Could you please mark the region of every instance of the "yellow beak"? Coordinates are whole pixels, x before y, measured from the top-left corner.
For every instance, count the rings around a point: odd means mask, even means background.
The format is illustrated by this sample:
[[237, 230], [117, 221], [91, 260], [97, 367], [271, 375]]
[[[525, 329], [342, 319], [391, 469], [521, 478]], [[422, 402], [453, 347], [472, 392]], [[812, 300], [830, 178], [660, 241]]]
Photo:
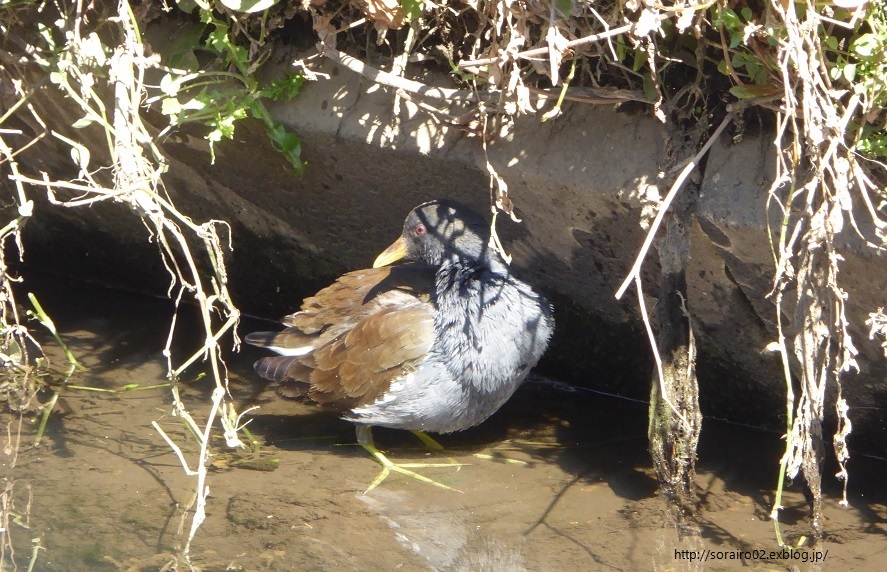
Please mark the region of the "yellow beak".
[[373, 264], [373, 268], [379, 268], [393, 263], [405, 257], [407, 253], [407, 246], [401, 236], [376, 258]]

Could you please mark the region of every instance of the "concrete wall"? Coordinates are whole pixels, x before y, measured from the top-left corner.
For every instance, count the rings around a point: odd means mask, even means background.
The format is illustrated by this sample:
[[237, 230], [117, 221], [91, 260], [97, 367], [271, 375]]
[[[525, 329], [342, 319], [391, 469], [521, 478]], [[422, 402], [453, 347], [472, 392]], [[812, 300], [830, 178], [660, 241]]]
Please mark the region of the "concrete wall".
[[[296, 309], [301, 299], [346, 270], [364, 266], [399, 233], [405, 215], [414, 205], [432, 198], [448, 196], [487, 210], [490, 198], [486, 158], [504, 178], [523, 222], [514, 224], [502, 216], [499, 229], [517, 272], [549, 294], [558, 306], [558, 332], [543, 368], [578, 383], [642, 398], [648, 392], [650, 356], [632, 292], [618, 302], [613, 296], [635, 258], [645, 234], [640, 224], [647, 194], [654, 189], [665, 159], [666, 128], [645, 114], [568, 103], [562, 116], [542, 124], [537, 117], [522, 117], [484, 151], [481, 141], [466, 130], [440, 123], [408, 101], [401, 102], [400, 115], [393, 116], [393, 94], [343, 68], [328, 65], [330, 79], [306, 85], [295, 101], [275, 105], [271, 112], [301, 136], [308, 169], [301, 179], [291, 176], [257, 124], [239, 126], [235, 141], [219, 144], [216, 166], [210, 166], [206, 144], [191, 132], [173, 136], [162, 144], [171, 162], [165, 185], [176, 204], [198, 222], [212, 217], [232, 221], [234, 244], [230, 273], [235, 299], [246, 311], [274, 317]], [[765, 198], [772, 173], [769, 134], [734, 143], [725, 135], [711, 150], [702, 179], [688, 275], [689, 303], [700, 349], [699, 373], [704, 413], [781, 427], [785, 385], [777, 357], [760, 352], [774, 337], [772, 303], [767, 299], [773, 267], [767, 244]], [[28, 231], [32, 261], [67, 271], [148, 289], [165, 290], [154, 246], [146, 244], [147, 231], [118, 215], [115, 204], [62, 212], [43, 203]], [[885, 398], [885, 359], [862, 325], [868, 312], [886, 304], [887, 263], [849, 236], [841, 269], [863, 373], [849, 377], [847, 387], [857, 434], [874, 438], [884, 423], [878, 404]], [[45, 146], [22, 158], [28, 169], [64, 173], [64, 148]], [[655, 302], [658, 264], [654, 252], [643, 270], [650, 306]], [[40, 103], [62, 126], [78, 119], [61, 107], [46, 101]], [[425, 82], [446, 83], [446, 77], [426, 77]], [[292, 55], [277, 54], [282, 68]]]

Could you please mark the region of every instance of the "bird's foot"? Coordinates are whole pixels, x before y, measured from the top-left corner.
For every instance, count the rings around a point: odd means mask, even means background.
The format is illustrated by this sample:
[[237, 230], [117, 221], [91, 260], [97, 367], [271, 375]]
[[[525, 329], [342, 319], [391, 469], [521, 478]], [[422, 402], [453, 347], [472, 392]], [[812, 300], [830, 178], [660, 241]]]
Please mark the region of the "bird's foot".
[[[366, 494], [373, 490], [387, 478], [392, 471], [414, 478], [422, 482], [445, 489], [461, 493], [461, 491], [420, 474], [409, 469], [420, 468], [462, 467], [461, 463], [456, 462], [440, 463], [407, 463], [401, 464], [392, 462], [375, 446], [369, 426], [358, 425], [356, 429], [359, 444], [383, 466], [379, 474], [364, 492]], [[433, 442], [433, 438], [427, 437]]]
[[474, 453], [474, 457], [486, 460], [488, 460], [510, 464], [518, 465], [528, 467], [532, 464], [523, 460], [506, 457], [502, 454], [498, 454]]
[[418, 468], [459, 467], [461, 463], [416, 463], [398, 464], [391, 461], [380, 451], [374, 447], [363, 446], [383, 467], [379, 474], [363, 494], [369, 493], [386, 479], [392, 471], [414, 478], [422, 482], [441, 488], [461, 493], [461, 491], [420, 474], [409, 469]]
[[[493, 454], [481, 453], [473, 453], [474, 457], [486, 460], [491, 460], [504, 463], [525, 466], [530, 466], [529, 462], [517, 459], [510, 458], [504, 455], [499, 451], [493, 451]], [[445, 447], [423, 431], [413, 430], [412, 432], [429, 450], [440, 451], [446, 451]], [[451, 462], [456, 463], [455, 459], [448, 458]]]
[[[531, 463], [524, 460], [509, 457], [508, 452], [522, 451], [522, 447], [515, 447], [512, 440], [508, 440], [500, 444], [487, 450], [489, 452], [479, 453], [473, 453], [474, 457], [495, 462], [531, 467]], [[534, 445], [533, 443], [525, 442], [526, 445]]]

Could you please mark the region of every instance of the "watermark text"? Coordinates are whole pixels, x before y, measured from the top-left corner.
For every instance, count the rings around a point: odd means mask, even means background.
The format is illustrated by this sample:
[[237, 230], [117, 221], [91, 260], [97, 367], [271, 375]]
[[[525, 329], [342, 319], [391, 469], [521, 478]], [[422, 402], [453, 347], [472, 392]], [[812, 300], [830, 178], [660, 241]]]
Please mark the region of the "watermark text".
[[675, 549], [674, 554], [675, 560], [694, 562], [725, 561], [790, 561], [808, 563], [821, 563], [826, 561], [828, 557], [828, 550], [812, 550], [790, 549], [786, 548], [777, 550], [755, 549], [737, 550], [714, 550], [710, 549], [694, 550], [685, 550]]

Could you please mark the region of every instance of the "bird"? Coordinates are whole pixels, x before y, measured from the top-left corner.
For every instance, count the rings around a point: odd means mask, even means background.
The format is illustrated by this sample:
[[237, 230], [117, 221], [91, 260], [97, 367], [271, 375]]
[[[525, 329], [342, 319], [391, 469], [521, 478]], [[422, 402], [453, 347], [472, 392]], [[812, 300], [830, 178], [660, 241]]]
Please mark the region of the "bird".
[[411, 430], [430, 445], [435, 441], [423, 438], [425, 432], [444, 434], [475, 427], [496, 412], [513, 394], [544, 353], [554, 330], [553, 308], [546, 298], [515, 276], [498, 250], [492, 246], [490, 225], [481, 215], [460, 203], [442, 199], [422, 203], [408, 213], [400, 236], [376, 258], [371, 268], [349, 272], [303, 302], [299, 311], [281, 319], [285, 329], [278, 332], [255, 332], [244, 337], [246, 342], [272, 351], [279, 355], [260, 358], [253, 367], [260, 376], [277, 383], [280, 396], [307, 401], [335, 410], [356, 426], [357, 440], [384, 468], [365, 492], [372, 490], [393, 471], [445, 488], [452, 488], [408, 469], [420, 466], [449, 466], [453, 464], [395, 464], [374, 446], [371, 430], [372, 426]]

